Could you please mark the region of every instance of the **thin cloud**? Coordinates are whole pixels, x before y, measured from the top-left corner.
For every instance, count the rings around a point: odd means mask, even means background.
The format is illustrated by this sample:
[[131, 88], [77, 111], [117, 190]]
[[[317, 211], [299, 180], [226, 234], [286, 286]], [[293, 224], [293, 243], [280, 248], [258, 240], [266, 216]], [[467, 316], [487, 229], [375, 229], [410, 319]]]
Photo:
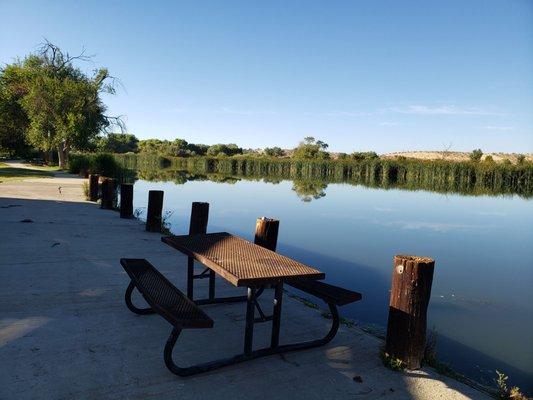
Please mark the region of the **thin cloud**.
[[223, 107], [217, 112], [221, 114], [234, 115], [241, 115], [245, 116], [260, 115], [275, 115], [278, 113], [277, 112], [270, 110], [264, 110], [242, 109], [235, 109], [227, 107]]
[[488, 125], [490, 126], [486, 126], [483, 128], [489, 130], [506, 131], [510, 131], [516, 129], [512, 126], [494, 126]]
[[368, 116], [373, 115], [376, 113], [370, 112], [364, 112], [344, 111], [332, 111], [328, 112], [320, 113], [319, 115], [323, 116], [332, 117], [353, 117]]
[[161, 110], [165, 113], [182, 113], [186, 110], [180, 107], [174, 107], [170, 108]]
[[460, 107], [453, 105], [427, 106], [426, 105], [411, 105], [403, 107], [391, 107], [386, 109], [386, 111], [403, 114], [428, 115], [471, 115], [486, 116], [490, 115], [494, 116], [496, 115], [501, 116], [506, 114], [502, 113], [493, 110], [485, 109], [477, 107]]

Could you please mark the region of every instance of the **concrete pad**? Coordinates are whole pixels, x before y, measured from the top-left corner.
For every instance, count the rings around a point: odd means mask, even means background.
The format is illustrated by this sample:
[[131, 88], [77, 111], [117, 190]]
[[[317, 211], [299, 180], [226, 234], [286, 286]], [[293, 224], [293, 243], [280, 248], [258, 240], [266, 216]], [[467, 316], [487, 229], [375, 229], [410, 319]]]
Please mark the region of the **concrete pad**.
[[[97, 205], [81, 200], [81, 179], [67, 177], [73, 185], [60, 201], [54, 191], [59, 181], [46, 179], [0, 185], [0, 352], [0, 399], [218, 399], [280, 398], [307, 399], [385, 398], [395, 399], [490, 399], [486, 395], [429, 369], [400, 373], [384, 368], [378, 356], [382, 341], [355, 327], [342, 327], [334, 340], [328, 345], [321, 348], [262, 358], [190, 378], [179, 378], [168, 372], [163, 361], [163, 348], [172, 327], [158, 315], [138, 316], [129, 312], [124, 303], [124, 292], [129, 280], [119, 264], [120, 257], [140, 257], [148, 259], [181, 289], [185, 288], [186, 258], [161, 242], [159, 234], [147, 233], [138, 221], [120, 219], [118, 213], [101, 210]], [[174, 358], [181, 364], [196, 363], [242, 352], [245, 304], [221, 304], [202, 307], [216, 321], [213, 329], [183, 331], [175, 348]], [[320, 313], [285, 295], [282, 322], [282, 343], [316, 337], [329, 330], [329, 322]], [[258, 325], [253, 335], [256, 349], [269, 343], [270, 323]], [[217, 278], [218, 294], [243, 294], [243, 289], [233, 287]], [[267, 311], [272, 302], [272, 293], [268, 291], [260, 300]], [[196, 293], [208, 293], [205, 280], [195, 285]], [[32, 223], [22, 223], [21, 219], [32, 219]], [[362, 382], [355, 381], [353, 376], [361, 376]], [[138, 295], [133, 301], [143, 304]]]

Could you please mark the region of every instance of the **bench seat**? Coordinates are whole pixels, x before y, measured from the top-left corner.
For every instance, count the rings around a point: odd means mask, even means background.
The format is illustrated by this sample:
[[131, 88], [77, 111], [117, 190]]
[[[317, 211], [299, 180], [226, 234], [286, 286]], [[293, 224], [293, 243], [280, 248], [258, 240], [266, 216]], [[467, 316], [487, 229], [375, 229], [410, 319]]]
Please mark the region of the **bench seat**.
[[175, 327], [180, 329], [191, 328], [209, 328], [213, 327], [213, 320], [202, 311], [195, 303], [190, 300], [155, 268], [146, 259], [129, 259], [123, 258], [119, 261], [131, 279], [134, 285], [146, 301], [150, 306], [152, 310], [159, 314]]
[[307, 279], [308, 280], [292, 280], [288, 282], [289, 285], [297, 289], [310, 294], [323, 300], [327, 303], [339, 306], [345, 305], [362, 299], [362, 294], [319, 281]]

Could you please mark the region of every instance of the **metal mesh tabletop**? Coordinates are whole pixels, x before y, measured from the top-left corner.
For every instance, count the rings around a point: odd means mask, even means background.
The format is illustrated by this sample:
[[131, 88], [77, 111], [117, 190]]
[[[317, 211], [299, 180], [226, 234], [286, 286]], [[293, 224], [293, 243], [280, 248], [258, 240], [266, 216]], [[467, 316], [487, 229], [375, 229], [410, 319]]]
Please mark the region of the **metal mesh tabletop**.
[[214, 271], [236, 286], [246, 286], [269, 283], [273, 283], [290, 278], [324, 279], [324, 273], [313, 268], [226, 232], [219, 233], [162, 237], [162, 241], [185, 254], [194, 258]]

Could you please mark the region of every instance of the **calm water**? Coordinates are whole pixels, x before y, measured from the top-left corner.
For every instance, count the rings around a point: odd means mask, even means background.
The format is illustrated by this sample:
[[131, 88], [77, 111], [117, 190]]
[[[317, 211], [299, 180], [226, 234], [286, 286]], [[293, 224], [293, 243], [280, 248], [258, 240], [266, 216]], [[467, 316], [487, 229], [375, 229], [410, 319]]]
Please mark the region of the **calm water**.
[[232, 184], [207, 181], [192, 181], [182, 184], [140, 181], [135, 182], [134, 208], [146, 207], [147, 191], [151, 189], [165, 190], [164, 209], [174, 212], [169, 219], [173, 233], [186, 234], [192, 201], [206, 201], [210, 203], [209, 232], [228, 231], [252, 239], [256, 220], [260, 215], [280, 219], [278, 251], [326, 272], [326, 280], [363, 293], [364, 301], [342, 308], [343, 315], [356, 319], [363, 325], [386, 326], [393, 255], [403, 253], [433, 257], [437, 261], [429, 312], [429, 327], [435, 327], [438, 333], [437, 351], [440, 360], [451, 363], [457, 370], [486, 383], [492, 383], [495, 368], [510, 375], [510, 384], [516, 384], [529, 392], [533, 392], [533, 201], [517, 197], [471, 197], [424, 192], [372, 189], [359, 186], [332, 184], [317, 187], [285, 181], [276, 184], [242, 180]]

